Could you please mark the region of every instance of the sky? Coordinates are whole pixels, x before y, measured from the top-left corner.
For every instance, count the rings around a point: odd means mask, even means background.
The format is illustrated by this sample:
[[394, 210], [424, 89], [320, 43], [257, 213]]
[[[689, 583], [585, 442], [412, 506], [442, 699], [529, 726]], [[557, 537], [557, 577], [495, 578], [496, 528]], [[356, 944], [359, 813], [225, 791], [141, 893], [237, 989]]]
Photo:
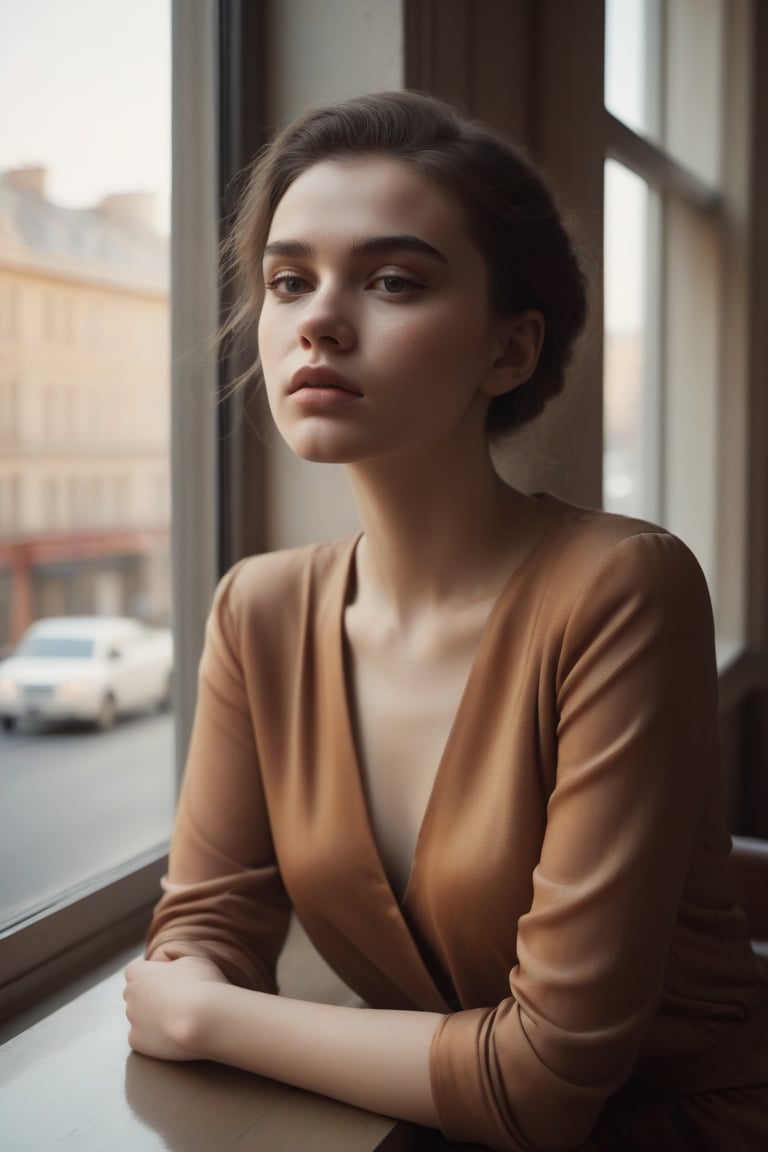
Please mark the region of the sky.
[[50, 169], [48, 192], [52, 201], [78, 207], [95, 204], [103, 196], [113, 192], [152, 191], [158, 195], [158, 226], [167, 230], [170, 198], [170, 85], [171, 81], [170, 0], [4, 0], [0, 0], [0, 170], [27, 165], [42, 165]]

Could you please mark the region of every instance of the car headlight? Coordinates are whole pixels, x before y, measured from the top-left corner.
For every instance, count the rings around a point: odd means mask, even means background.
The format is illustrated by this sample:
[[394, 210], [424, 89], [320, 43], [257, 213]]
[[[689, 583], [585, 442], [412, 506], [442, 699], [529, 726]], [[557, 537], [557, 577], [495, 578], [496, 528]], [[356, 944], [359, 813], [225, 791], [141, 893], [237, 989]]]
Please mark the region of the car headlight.
[[59, 685], [56, 690], [56, 695], [61, 698], [66, 699], [74, 698], [82, 695], [85, 690], [85, 684], [80, 681], [68, 681]]
[[15, 681], [7, 677], [0, 679], [0, 697], [11, 698], [15, 698], [18, 694], [18, 687]]

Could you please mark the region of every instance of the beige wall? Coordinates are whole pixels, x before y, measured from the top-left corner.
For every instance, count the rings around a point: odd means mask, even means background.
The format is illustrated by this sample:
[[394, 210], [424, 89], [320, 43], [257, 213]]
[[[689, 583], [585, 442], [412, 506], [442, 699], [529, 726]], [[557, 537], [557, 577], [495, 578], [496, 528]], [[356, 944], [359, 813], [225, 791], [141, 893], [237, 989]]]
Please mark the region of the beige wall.
[[311, 105], [343, 98], [360, 92], [402, 87], [404, 73], [402, 0], [288, 0], [273, 0], [268, 4], [265, 24], [266, 112], [270, 123], [278, 124], [293, 117]]

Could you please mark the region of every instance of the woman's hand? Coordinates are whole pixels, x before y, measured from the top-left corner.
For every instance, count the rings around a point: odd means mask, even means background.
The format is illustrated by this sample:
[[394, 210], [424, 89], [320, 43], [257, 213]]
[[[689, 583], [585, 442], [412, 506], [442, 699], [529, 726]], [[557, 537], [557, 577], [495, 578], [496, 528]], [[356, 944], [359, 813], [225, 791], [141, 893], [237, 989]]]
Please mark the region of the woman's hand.
[[129, 1042], [133, 1050], [158, 1059], [173, 1060], [192, 1060], [205, 1058], [204, 1041], [204, 1027], [201, 1022], [207, 989], [214, 983], [230, 983], [213, 961], [187, 955], [174, 960], [156, 953], [151, 960], [136, 959], [125, 970], [126, 984], [124, 992], [126, 1015], [130, 1023]]
[[158, 1059], [179, 1060], [207, 1059], [242, 1069], [341, 1100], [357, 1107], [433, 1127], [437, 1125], [429, 1075], [429, 1053], [440, 1015], [428, 1012], [363, 1009], [300, 1001], [232, 985], [212, 961], [188, 955], [173, 959], [153, 953], [153, 959], [133, 961], [126, 970], [126, 1013], [131, 1025], [129, 1041], [134, 1050]]

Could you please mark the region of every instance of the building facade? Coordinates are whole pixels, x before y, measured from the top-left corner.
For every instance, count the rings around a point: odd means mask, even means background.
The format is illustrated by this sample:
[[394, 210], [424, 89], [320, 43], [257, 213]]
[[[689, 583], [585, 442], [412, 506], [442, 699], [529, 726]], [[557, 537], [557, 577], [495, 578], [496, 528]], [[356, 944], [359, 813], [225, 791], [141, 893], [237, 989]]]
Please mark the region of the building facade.
[[160, 623], [170, 618], [169, 527], [169, 370], [168, 241], [151, 226], [152, 197], [142, 194], [113, 195], [91, 210], [62, 208], [47, 199], [45, 169], [27, 167], [0, 175], [0, 652], [13, 644], [31, 621], [42, 616], [78, 613], [126, 613]]

